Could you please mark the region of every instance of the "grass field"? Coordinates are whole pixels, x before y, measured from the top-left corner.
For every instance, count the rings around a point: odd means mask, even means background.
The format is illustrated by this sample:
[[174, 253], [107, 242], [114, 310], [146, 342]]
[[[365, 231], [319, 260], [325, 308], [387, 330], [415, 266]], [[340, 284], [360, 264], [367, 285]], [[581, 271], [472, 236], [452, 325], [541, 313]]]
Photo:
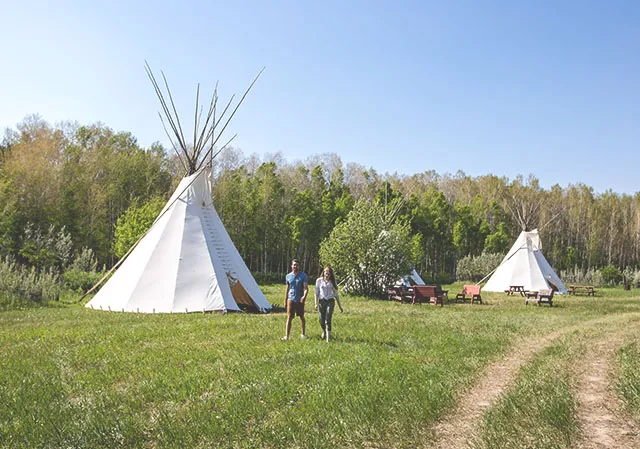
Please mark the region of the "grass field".
[[[93, 311], [74, 305], [0, 313], [0, 447], [141, 447], [145, 448], [200, 447], [278, 448], [283, 447], [427, 447], [435, 443], [434, 425], [449, 418], [458, 400], [475, 384], [489, 364], [506, 357], [517, 343], [567, 330], [520, 368], [515, 384], [483, 416], [472, 444], [481, 447], [534, 447], [572, 447], [581, 436], [574, 366], [591, 343], [615, 332], [624, 342], [615, 352], [612, 384], [636, 429], [640, 418], [640, 292], [601, 288], [597, 297], [555, 297], [554, 307], [525, 305], [519, 298], [483, 293], [485, 305], [447, 304], [444, 308], [344, 297], [345, 313], [335, 312], [333, 342], [323, 342], [312, 304], [307, 305], [308, 340], [299, 340], [299, 320], [294, 320], [291, 341], [283, 342], [285, 315], [279, 312], [266, 315], [236, 314], [141, 315]], [[280, 304], [284, 287], [271, 285], [262, 287], [271, 303]], [[460, 291], [460, 286], [451, 286], [450, 292]]]

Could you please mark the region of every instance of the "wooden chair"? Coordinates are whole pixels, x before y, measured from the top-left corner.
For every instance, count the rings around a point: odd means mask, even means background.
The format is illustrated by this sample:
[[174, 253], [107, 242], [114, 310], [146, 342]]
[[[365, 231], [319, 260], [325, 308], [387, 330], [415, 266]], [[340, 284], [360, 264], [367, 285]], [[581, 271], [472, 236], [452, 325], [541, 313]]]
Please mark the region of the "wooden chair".
[[463, 289], [461, 293], [456, 294], [456, 300], [460, 300], [464, 303], [465, 300], [470, 300], [470, 303], [473, 304], [474, 300], [482, 303], [482, 300], [480, 292], [481, 288], [479, 285], [464, 285]]
[[443, 291], [436, 286], [419, 286], [417, 285], [412, 287], [413, 289], [413, 295], [412, 304], [426, 302], [435, 305], [439, 304], [443, 307]]

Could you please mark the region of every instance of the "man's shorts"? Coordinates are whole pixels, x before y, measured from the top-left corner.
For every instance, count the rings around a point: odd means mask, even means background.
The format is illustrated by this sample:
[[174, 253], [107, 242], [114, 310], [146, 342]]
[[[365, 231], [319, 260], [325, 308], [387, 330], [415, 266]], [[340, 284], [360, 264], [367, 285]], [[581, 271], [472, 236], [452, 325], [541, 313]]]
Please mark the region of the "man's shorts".
[[288, 303], [287, 312], [289, 317], [293, 317], [297, 315], [298, 316], [302, 318], [304, 317], [304, 304], [300, 302], [288, 301]]

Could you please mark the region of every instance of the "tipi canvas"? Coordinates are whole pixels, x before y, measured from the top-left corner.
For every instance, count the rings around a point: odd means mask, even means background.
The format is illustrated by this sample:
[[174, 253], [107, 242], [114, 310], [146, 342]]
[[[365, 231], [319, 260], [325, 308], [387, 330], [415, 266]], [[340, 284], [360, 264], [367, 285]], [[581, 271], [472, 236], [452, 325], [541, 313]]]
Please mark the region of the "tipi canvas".
[[[164, 116], [174, 134], [171, 143], [186, 173], [173, 195], [149, 230], [129, 252], [113, 275], [86, 306], [93, 309], [148, 313], [181, 313], [211, 311], [238, 311], [244, 309], [266, 312], [271, 308], [226, 231], [212, 203], [211, 161], [216, 143], [242, 101], [235, 108], [229, 117], [225, 118], [231, 101], [218, 118], [216, 114], [218, 97], [216, 89], [205, 117], [201, 121], [196, 94], [196, 115], [192, 145], [187, 145], [171, 94], [165, 79], [169, 101], [165, 97], [147, 64], [147, 72], [154, 86], [164, 112]], [[247, 95], [252, 83], [242, 99]]]
[[91, 308], [106, 310], [151, 313], [169, 313], [205, 311], [238, 311], [243, 306], [265, 312], [272, 307], [264, 296], [228, 235], [211, 201], [210, 168], [206, 167], [194, 174], [184, 178], [152, 227], [114, 274], [86, 306]]
[[483, 288], [484, 291], [497, 292], [508, 290], [513, 285], [522, 285], [525, 290], [536, 291], [547, 289], [556, 288], [558, 293], [567, 293], [567, 289], [543, 255], [540, 238], [537, 229], [530, 231], [522, 231], [520, 235], [500, 265]]

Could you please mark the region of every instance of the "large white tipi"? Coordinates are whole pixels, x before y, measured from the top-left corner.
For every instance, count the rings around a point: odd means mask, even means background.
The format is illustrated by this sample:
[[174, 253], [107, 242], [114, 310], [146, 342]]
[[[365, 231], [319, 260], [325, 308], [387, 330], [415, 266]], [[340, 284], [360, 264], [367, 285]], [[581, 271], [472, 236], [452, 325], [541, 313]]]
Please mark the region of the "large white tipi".
[[152, 226], [128, 255], [113, 275], [85, 306], [94, 309], [148, 313], [186, 313], [190, 312], [255, 310], [264, 312], [270, 310], [271, 306], [260, 289], [226, 231], [212, 203], [211, 165], [207, 162], [218, 137], [214, 129], [220, 122], [215, 119], [216, 92], [203, 129], [199, 129], [196, 120], [194, 136], [201, 136], [191, 149], [187, 150], [177, 116], [171, 114], [150, 69], [148, 71], [166, 115], [179, 143], [171, 142], [188, 172]]
[[504, 259], [483, 288], [484, 291], [499, 292], [507, 290], [514, 285], [524, 286], [525, 290], [536, 291], [555, 288], [558, 293], [567, 293], [566, 287], [554, 271], [549, 263], [543, 255], [541, 241], [537, 229], [530, 231], [522, 231], [520, 235]]

